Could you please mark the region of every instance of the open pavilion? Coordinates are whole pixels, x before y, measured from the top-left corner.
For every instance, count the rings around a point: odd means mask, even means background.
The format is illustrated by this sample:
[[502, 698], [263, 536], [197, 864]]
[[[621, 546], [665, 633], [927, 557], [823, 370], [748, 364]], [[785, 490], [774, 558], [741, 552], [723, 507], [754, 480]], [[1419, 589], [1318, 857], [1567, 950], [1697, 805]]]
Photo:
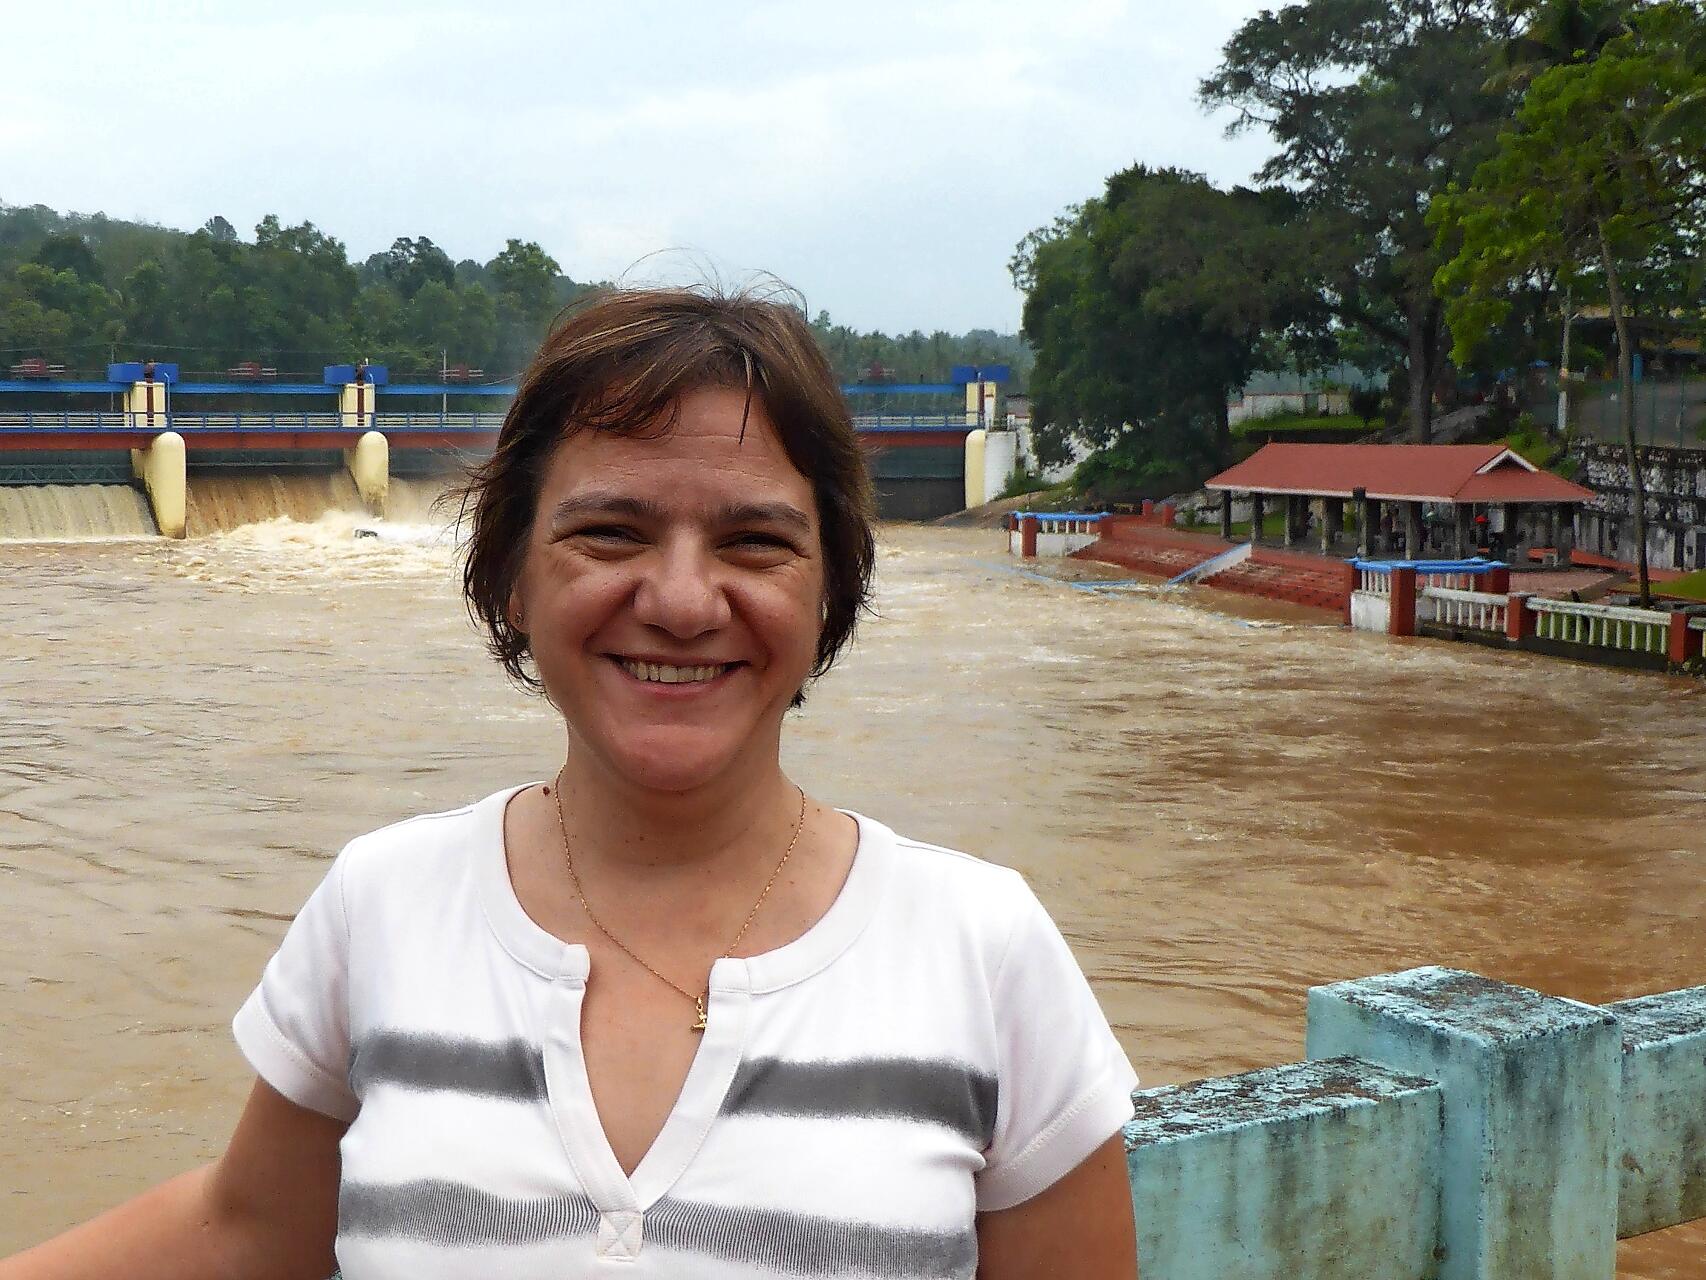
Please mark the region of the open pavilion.
[[1354, 513], [1354, 551], [1364, 557], [1397, 553], [1414, 558], [1439, 553], [1462, 557], [1485, 545], [1483, 534], [1497, 534], [1502, 555], [1514, 558], [1536, 544], [1555, 548], [1565, 562], [1572, 547], [1575, 509], [1595, 496], [1592, 491], [1539, 468], [1502, 444], [1269, 444], [1247, 459], [1209, 479], [1205, 488], [1221, 493], [1221, 537], [1231, 540], [1234, 495], [1247, 497], [1251, 506], [1250, 541], [1259, 543], [1268, 502], [1284, 502], [1283, 544], [1294, 548], [1306, 541], [1313, 520], [1322, 555], [1342, 554], [1347, 504]]

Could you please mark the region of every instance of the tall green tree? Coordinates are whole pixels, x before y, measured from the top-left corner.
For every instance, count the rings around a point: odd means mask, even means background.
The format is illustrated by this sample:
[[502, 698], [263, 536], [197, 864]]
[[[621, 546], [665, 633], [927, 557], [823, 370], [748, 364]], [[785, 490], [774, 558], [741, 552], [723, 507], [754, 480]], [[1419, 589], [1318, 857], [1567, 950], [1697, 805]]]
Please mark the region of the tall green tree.
[[1595, 57], [1553, 67], [1532, 79], [1512, 128], [1499, 136], [1496, 153], [1476, 170], [1471, 183], [1441, 200], [1432, 217], [1441, 247], [1455, 252], [1439, 273], [1439, 283], [1452, 299], [1448, 315], [1456, 345], [1465, 351], [1508, 311], [1511, 283], [1545, 270], [1604, 294], [1617, 332], [1622, 434], [1629, 466], [1641, 600], [1649, 603], [1644, 484], [1635, 441], [1632, 319], [1641, 302], [1630, 283], [1656, 263], [1698, 256], [1706, 242], [1706, 132], [1674, 130], [1674, 104], [1706, 91], [1706, 59], [1698, 58], [1706, 12], [1699, 0], [1669, 0], [1631, 12], [1625, 33], [1607, 41]]
[[1307, 270], [1307, 219], [1301, 205], [1286, 191], [1218, 190], [1197, 173], [1137, 166], [1109, 178], [1104, 194], [1022, 240], [1010, 266], [1016, 283], [1026, 294], [1022, 332], [1037, 352], [1031, 378], [1033, 430], [1041, 459], [1054, 464], [1070, 457], [1074, 440], [1113, 452], [1137, 485], [1189, 483], [1230, 458], [1227, 398], [1247, 381], [1264, 349], [1264, 336], [1311, 325], [1321, 319], [1320, 289]]
[[1221, 67], [1199, 87], [1204, 104], [1236, 110], [1232, 131], [1265, 127], [1280, 148], [1259, 174], [1261, 181], [1288, 183], [1321, 218], [1336, 221], [1338, 233], [1321, 242], [1333, 250], [1320, 261], [1338, 323], [1360, 330], [1404, 362], [1410, 425], [1417, 440], [1431, 438], [1432, 395], [1442, 369], [1446, 339], [1442, 304], [1432, 283], [1441, 258], [1425, 219], [1429, 203], [1453, 180], [1466, 181], [1510, 110], [1510, 90], [1495, 83], [1499, 54], [1518, 27], [1504, 0], [1308, 0], [1250, 18], [1227, 42]]

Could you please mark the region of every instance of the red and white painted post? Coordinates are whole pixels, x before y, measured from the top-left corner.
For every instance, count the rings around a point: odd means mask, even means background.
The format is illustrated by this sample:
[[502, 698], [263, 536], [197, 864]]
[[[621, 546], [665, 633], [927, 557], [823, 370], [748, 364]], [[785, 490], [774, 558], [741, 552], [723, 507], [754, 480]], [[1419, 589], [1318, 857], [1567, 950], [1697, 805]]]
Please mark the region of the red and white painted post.
[[1690, 658], [1691, 638], [1688, 615], [1678, 610], [1672, 612], [1669, 617], [1667, 635], [1667, 653], [1670, 661], [1679, 665]]
[[1507, 638], [1513, 643], [1518, 644], [1535, 633], [1535, 614], [1526, 606], [1531, 593], [1520, 592], [1507, 594], [1506, 631]]
[[1022, 517], [1020, 524], [1021, 538], [1021, 558], [1035, 558], [1037, 554], [1038, 539], [1040, 523], [1036, 516], [1028, 515]]
[[1417, 586], [1417, 572], [1414, 566], [1405, 565], [1396, 567], [1392, 570], [1389, 604], [1389, 634], [1393, 636], [1414, 636], [1416, 632]]

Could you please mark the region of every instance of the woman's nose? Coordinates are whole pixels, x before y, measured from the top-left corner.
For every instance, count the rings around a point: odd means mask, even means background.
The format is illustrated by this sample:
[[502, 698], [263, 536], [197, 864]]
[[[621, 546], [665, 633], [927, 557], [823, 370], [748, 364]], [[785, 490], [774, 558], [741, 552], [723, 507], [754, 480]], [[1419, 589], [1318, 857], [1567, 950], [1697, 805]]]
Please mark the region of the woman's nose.
[[731, 614], [717, 559], [706, 549], [680, 540], [665, 545], [648, 558], [634, 598], [635, 615], [643, 623], [661, 628], [677, 639], [691, 640], [728, 624]]

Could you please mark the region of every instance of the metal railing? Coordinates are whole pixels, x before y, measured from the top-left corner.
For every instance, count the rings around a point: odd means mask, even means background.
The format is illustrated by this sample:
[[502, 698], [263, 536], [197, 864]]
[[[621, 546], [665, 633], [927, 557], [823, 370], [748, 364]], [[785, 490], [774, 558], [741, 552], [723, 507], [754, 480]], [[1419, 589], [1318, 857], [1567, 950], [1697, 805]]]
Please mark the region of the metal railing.
[[380, 430], [436, 430], [495, 431], [501, 428], [506, 415], [494, 413], [404, 413], [385, 412], [370, 416], [372, 428]]
[[1536, 636], [1543, 639], [1628, 651], [1664, 654], [1668, 651], [1668, 633], [1670, 614], [1628, 607], [1603, 605], [1535, 597], [1528, 600], [1526, 606], [1536, 614]]
[[270, 431], [337, 430], [346, 425], [337, 413], [312, 413], [308, 412], [277, 414], [213, 413], [198, 414], [174, 412], [168, 419], [169, 428], [176, 431]]
[[1431, 618], [1427, 606], [1418, 606], [1423, 619], [1448, 626], [1502, 633], [1507, 629], [1507, 595], [1451, 587], [1425, 586], [1418, 591], [1419, 600], [1431, 603]]
[[965, 413], [955, 414], [925, 415], [862, 415], [852, 418], [856, 431], [935, 431], [952, 430], [968, 432], [976, 428], [977, 423], [967, 423]]
[[25, 411], [0, 414], [0, 430], [52, 433], [111, 430], [124, 431], [149, 430], [209, 431], [392, 430], [498, 431], [505, 415], [488, 413], [366, 413], [359, 416], [327, 412], [256, 413], [252, 412], [164, 412], [153, 414], [123, 411]]
[[[116, 429], [132, 429], [139, 418], [146, 426], [146, 415], [121, 412], [95, 411], [24, 411], [20, 412], [0, 413], [0, 429], [54, 431], [52, 432]], [[156, 415], [156, 425], [165, 422], [165, 415]]]

